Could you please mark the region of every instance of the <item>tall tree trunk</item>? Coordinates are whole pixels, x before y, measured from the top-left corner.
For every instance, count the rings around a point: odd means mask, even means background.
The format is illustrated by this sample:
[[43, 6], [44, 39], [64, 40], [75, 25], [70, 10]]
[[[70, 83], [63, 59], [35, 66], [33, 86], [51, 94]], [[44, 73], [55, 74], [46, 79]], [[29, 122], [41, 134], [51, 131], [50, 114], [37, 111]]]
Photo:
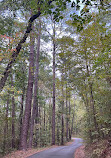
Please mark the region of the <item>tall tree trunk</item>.
[[[25, 87], [23, 87], [23, 91], [21, 92], [23, 92], [21, 97], [21, 101], [20, 114], [19, 119], [20, 123], [19, 121], [20, 128], [19, 133], [20, 131], [19, 138], [19, 142], [21, 139], [22, 134], [21, 136], [22, 132], [22, 128], [23, 118], [23, 107], [25, 94]], [[19, 144], [19, 149], [20, 147], [20, 142]]]
[[[46, 134], [45, 135], [46, 131], [46, 110], [45, 105], [44, 103], [43, 112], [43, 126], [44, 124], [43, 129], [44, 137]], [[47, 145], [46, 144], [46, 137], [45, 137], [42, 142], [43, 142], [43, 146]]]
[[62, 108], [62, 119], [61, 128], [62, 126], [61, 135], [61, 145], [64, 145], [64, 95], [63, 82], [63, 72], [62, 74], [62, 79], [61, 80], [62, 84], [61, 82], [62, 88], [62, 102], [61, 100]]
[[66, 85], [66, 141], [70, 140], [68, 138], [68, 100], [67, 97], [68, 99], [67, 94], [68, 96], [67, 91], [67, 82]]
[[[38, 125], [39, 123], [39, 110], [38, 112], [39, 109], [38, 98], [37, 96], [36, 105], [36, 109], [35, 114], [36, 112], [35, 117], [35, 124]], [[34, 147], [37, 147], [38, 143], [39, 133], [39, 129], [37, 125], [36, 128], [36, 135], [35, 140]], [[38, 96], [38, 93], [37, 94]]]
[[41, 143], [42, 138], [41, 140], [42, 136], [41, 138], [42, 132], [41, 134], [42, 130], [42, 126], [41, 128], [42, 124], [42, 114], [40, 104], [39, 107], [39, 122], [40, 126], [39, 131], [39, 139], [40, 137], [39, 142], [40, 147], [42, 147], [42, 141]]
[[60, 134], [59, 130], [60, 126], [59, 128], [60, 121], [60, 118], [58, 114], [57, 121], [57, 143], [59, 146], [60, 140]]
[[74, 126], [73, 128], [74, 123], [75, 111], [75, 102], [74, 105], [73, 115], [71, 127], [71, 137], [73, 133], [73, 130]]
[[99, 137], [100, 133], [97, 121], [96, 117], [96, 113], [94, 100], [93, 96], [92, 83], [89, 83], [90, 91], [91, 103], [93, 115], [93, 118], [95, 129], [98, 133], [98, 136], [96, 137]]
[[[70, 118], [71, 112], [71, 111], [70, 98], [70, 91], [69, 94], [69, 119]], [[69, 125], [69, 140], [71, 140], [72, 135], [71, 134], [71, 126]], [[70, 125], [70, 119], [69, 120], [69, 123]]]
[[54, 21], [53, 35], [53, 101], [52, 114], [52, 145], [55, 145], [55, 55], [56, 51], [55, 38], [55, 23]]
[[[35, 120], [36, 128], [36, 136], [34, 145], [36, 148], [39, 144], [38, 139], [40, 138], [39, 135], [40, 131], [40, 127], [37, 126], [40, 125], [40, 118], [41, 120], [40, 116], [41, 118], [40, 113], [40, 109], [39, 102], [39, 98], [37, 96], [36, 105], [36, 116]], [[38, 92], [37, 95], [39, 94]], [[39, 88], [39, 87], [38, 86], [38, 88]]]
[[34, 35], [35, 34], [31, 33], [30, 40], [30, 49], [29, 64], [29, 72], [28, 83], [26, 96], [25, 109], [24, 117], [23, 118], [22, 131], [20, 143], [20, 149], [22, 150], [26, 150], [27, 146], [27, 140], [29, 124], [30, 117], [31, 111], [32, 95], [33, 91], [33, 87], [34, 71]]
[[[12, 93], [13, 97], [12, 95], [12, 148], [15, 148], [15, 104], [14, 91]], [[11, 82], [12, 88], [14, 86], [13, 81], [13, 76], [11, 76]]]
[[50, 97], [49, 106], [49, 143], [51, 143], [51, 134], [52, 130], [51, 129], [52, 125], [52, 121], [51, 116], [52, 118], [52, 109], [51, 111], [52, 107], [52, 100], [51, 102], [52, 99]]
[[7, 146], [7, 141], [6, 143], [8, 136], [8, 118], [9, 104], [9, 94], [7, 97], [7, 104], [6, 109], [5, 120], [4, 133], [4, 139], [3, 146], [3, 150], [5, 153], [5, 149], [9, 148]]
[[34, 76], [35, 81], [34, 94], [33, 108], [32, 113], [31, 121], [30, 128], [29, 143], [29, 148], [32, 148], [33, 138], [34, 123], [35, 117], [37, 120], [38, 116], [37, 117], [38, 113], [38, 103], [37, 99], [38, 99], [37, 95], [38, 89], [38, 82], [39, 68], [39, 61], [40, 47], [40, 43], [41, 29], [41, 23], [39, 18], [39, 27], [38, 32], [37, 47], [37, 51], [36, 60], [36, 64], [35, 68], [36, 66], [35, 74], [35, 78]]
[[46, 116], [45, 106], [44, 104], [44, 115], [43, 113], [44, 117], [44, 132], [46, 128], [46, 118], [45, 114]]
[[[87, 117], [87, 121], [89, 126], [91, 125], [91, 121], [92, 117], [91, 119], [91, 113], [89, 107], [89, 103], [87, 91], [86, 87], [86, 83], [85, 85], [86, 97], [83, 96], [83, 99], [85, 103], [86, 107], [86, 111], [88, 116]], [[93, 139], [92, 136], [92, 132], [90, 128], [89, 128], [89, 132], [88, 130], [89, 134], [90, 141], [91, 143]]]

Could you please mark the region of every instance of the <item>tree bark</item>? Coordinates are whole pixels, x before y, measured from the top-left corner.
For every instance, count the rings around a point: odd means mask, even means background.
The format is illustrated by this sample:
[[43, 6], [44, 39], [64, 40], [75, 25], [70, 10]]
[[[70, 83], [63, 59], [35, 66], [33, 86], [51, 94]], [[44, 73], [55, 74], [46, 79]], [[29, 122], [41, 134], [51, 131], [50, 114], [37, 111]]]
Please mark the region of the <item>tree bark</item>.
[[44, 106], [44, 131], [45, 133], [46, 125], [46, 116], [45, 105]]
[[52, 109], [51, 111], [52, 107], [52, 98], [50, 98], [49, 105], [49, 114], [48, 112], [49, 116], [49, 126], [48, 124], [49, 130], [49, 143], [51, 143], [51, 134], [52, 130], [51, 132], [52, 122], [52, 117], [51, 119], [52, 115]]
[[39, 126], [40, 124], [39, 131], [39, 139], [40, 137], [39, 141], [40, 139], [39, 144], [41, 148], [42, 146], [41, 137], [42, 133], [41, 135], [42, 129], [42, 113], [40, 105], [39, 108]]
[[[15, 104], [14, 91], [12, 93], [13, 97], [12, 95], [12, 149], [15, 148]], [[12, 88], [14, 86], [13, 81], [13, 76], [11, 76], [11, 82]]]
[[59, 131], [60, 127], [59, 126], [60, 122], [60, 118], [58, 113], [57, 122], [57, 143], [59, 146], [60, 140], [60, 131], [59, 133], [60, 129]]
[[64, 96], [63, 83], [63, 74], [62, 72], [62, 78], [61, 76], [62, 79], [61, 80], [62, 84], [61, 82], [62, 88], [62, 99], [61, 103], [62, 107], [62, 120], [61, 127], [62, 125], [61, 136], [61, 145], [64, 145]]
[[[70, 91], [69, 94], [69, 119], [70, 118], [71, 112], [71, 111], [70, 98]], [[71, 134], [71, 126], [69, 125], [69, 140], [71, 140], [72, 135]], [[70, 119], [69, 120], [69, 123], [70, 125]]]
[[25, 107], [25, 111], [23, 119], [22, 130], [21, 134], [20, 147], [21, 150], [26, 150], [27, 148], [27, 139], [28, 133], [29, 123], [31, 112], [32, 95], [33, 91], [33, 87], [34, 73], [34, 39], [35, 41], [34, 37], [33, 32], [30, 37], [30, 49], [29, 64], [29, 72], [28, 83], [26, 97]]
[[[19, 133], [20, 131], [19, 138], [19, 142], [21, 140], [22, 134], [21, 136], [22, 132], [22, 128], [23, 118], [23, 109], [24, 101], [25, 91], [25, 87], [23, 87], [23, 92], [21, 98], [21, 105], [20, 109], [19, 122], [20, 128]], [[20, 147], [20, 142], [19, 144], [19, 149]]]
[[[85, 85], [86, 97], [83, 96], [83, 99], [86, 106], [86, 110], [88, 117], [87, 115], [87, 120], [89, 127], [91, 124], [91, 113], [89, 107], [89, 103], [87, 91], [86, 87], [86, 83]], [[92, 133], [90, 132], [92, 132], [90, 128], [89, 129], [88, 133], [89, 131], [90, 144], [92, 142], [93, 138], [92, 137]]]
[[68, 138], [68, 99], [67, 94], [68, 96], [67, 91], [67, 82], [66, 85], [66, 141], [70, 140]]
[[7, 142], [6, 141], [8, 140], [6, 140], [8, 137], [8, 118], [9, 104], [9, 94], [7, 100], [6, 112], [5, 117], [5, 121], [4, 132], [4, 136], [3, 149], [4, 153], [6, 148], [7, 150], [8, 146], [7, 148]]
[[74, 117], [75, 113], [75, 105], [74, 103], [74, 108], [72, 121], [71, 128], [71, 137], [73, 132], [74, 119], [75, 115]]
[[[36, 130], [36, 136], [34, 146], [37, 147], [39, 143], [38, 142], [40, 130], [40, 127], [37, 126], [40, 124], [40, 118], [41, 120], [40, 116], [41, 118], [40, 113], [39, 100], [39, 98], [37, 98], [36, 103], [37, 104], [36, 107], [36, 115], [35, 124], [37, 125]], [[39, 88], [39, 87], [38, 86], [38, 88]]]
[[35, 81], [34, 94], [34, 96], [33, 107], [31, 121], [30, 131], [29, 142], [29, 148], [32, 148], [33, 137], [34, 123], [35, 118], [38, 119], [35, 117], [39, 117], [35, 114], [38, 114], [38, 103], [37, 98], [38, 100], [37, 96], [38, 86], [38, 82], [39, 68], [39, 61], [40, 47], [40, 43], [41, 29], [41, 23], [39, 18], [39, 24], [38, 35], [37, 48], [36, 63], [35, 78], [34, 77]]
[[54, 21], [53, 35], [53, 102], [52, 115], [52, 145], [55, 145], [55, 52], [56, 54], [55, 50], [56, 52], [55, 38], [55, 23]]
[[90, 91], [91, 103], [93, 115], [93, 118], [95, 129], [98, 133], [98, 138], [100, 135], [99, 129], [96, 117], [96, 113], [94, 100], [93, 95], [92, 85], [93, 84], [89, 83]]

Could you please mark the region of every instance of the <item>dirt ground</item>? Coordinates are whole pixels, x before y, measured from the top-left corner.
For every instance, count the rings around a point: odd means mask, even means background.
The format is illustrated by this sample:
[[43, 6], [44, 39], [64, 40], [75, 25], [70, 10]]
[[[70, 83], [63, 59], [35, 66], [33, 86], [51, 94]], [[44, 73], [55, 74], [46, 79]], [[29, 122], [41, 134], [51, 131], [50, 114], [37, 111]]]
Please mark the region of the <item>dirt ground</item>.
[[85, 146], [80, 146], [82, 147], [78, 148], [74, 154], [74, 158], [85, 158]]
[[76, 153], [75, 158], [92, 158], [90, 157], [99, 158], [111, 158], [111, 144], [110, 146], [107, 140], [102, 140], [91, 144], [87, 144], [87, 145], [82, 147], [78, 149], [77, 149]]

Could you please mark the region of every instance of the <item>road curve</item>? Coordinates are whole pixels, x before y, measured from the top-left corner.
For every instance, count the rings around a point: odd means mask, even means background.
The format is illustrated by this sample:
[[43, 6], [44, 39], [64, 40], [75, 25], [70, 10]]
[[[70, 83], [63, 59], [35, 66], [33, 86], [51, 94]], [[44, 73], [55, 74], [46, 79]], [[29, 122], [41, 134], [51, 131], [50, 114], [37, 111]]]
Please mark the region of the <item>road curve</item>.
[[70, 145], [68, 146], [62, 146], [54, 148], [53, 148], [43, 151], [40, 152], [26, 158], [74, 158], [74, 153], [76, 149], [82, 145], [83, 140], [80, 138], [74, 138], [75, 141]]

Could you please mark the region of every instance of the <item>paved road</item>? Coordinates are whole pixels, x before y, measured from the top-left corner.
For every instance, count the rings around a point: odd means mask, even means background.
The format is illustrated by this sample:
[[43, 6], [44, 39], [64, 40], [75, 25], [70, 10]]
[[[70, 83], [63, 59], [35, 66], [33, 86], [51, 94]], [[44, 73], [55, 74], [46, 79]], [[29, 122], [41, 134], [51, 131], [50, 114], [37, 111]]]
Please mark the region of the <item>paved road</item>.
[[72, 144], [68, 146], [64, 146], [53, 148], [40, 152], [26, 158], [74, 158], [74, 153], [76, 149], [82, 145], [83, 140], [80, 138], [74, 138], [75, 140]]

